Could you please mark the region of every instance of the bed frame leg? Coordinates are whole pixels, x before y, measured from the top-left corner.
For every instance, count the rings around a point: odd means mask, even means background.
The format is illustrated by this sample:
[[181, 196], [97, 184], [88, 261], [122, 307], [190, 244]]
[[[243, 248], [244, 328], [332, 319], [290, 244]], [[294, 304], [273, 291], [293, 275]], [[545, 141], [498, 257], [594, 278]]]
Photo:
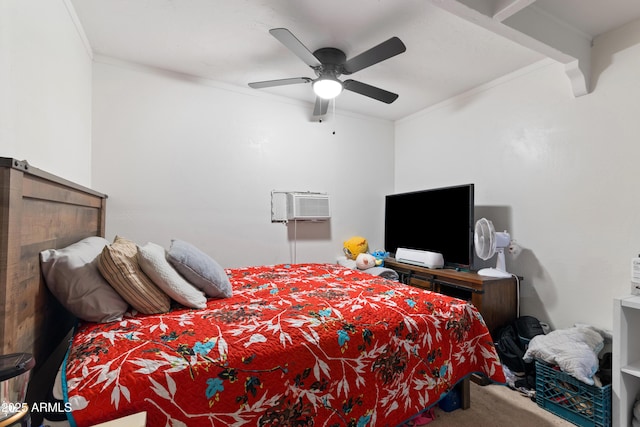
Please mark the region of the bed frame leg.
[[460, 383], [461, 407], [464, 411], [469, 408], [471, 403], [470, 390], [470, 379], [471, 378], [467, 377]]

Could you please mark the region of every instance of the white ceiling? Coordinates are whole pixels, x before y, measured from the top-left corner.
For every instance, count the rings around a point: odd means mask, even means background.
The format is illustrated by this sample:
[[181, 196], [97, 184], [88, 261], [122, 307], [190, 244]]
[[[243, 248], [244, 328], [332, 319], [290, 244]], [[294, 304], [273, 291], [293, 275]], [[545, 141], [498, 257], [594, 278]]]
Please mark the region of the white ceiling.
[[337, 99], [335, 108], [386, 119], [396, 120], [544, 59], [545, 54], [525, 46], [515, 37], [508, 36], [483, 23], [485, 16], [473, 10], [470, 17], [451, 12], [459, 4], [475, 2], [494, 9], [500, 5], [523, 7], [533, 2], [529, 7], [587, 40], [640, 17], [640, 0], [463, 0], [459, 3], [454, 0], [295, 0], [71, 0], [95, 54], [202, 77], [241, 88], [246, 92], [255, 91], [307, 101], [310, 118], [314, 99], [310, 85], [304, 84], [263, 89], [248, 89], [248, 82], [294, 77], [315, 77], [314, 72], [267, 31], [272, 28], [283, 27], [289, 29], [311, 52], [322, 47], [338, 47], [350, 58], [393, 36], [399, 37], [407, 47], [407, 52], [353, 74], [349, 77], [399, 94], [399, 99], [389, 105], [346, 90]]

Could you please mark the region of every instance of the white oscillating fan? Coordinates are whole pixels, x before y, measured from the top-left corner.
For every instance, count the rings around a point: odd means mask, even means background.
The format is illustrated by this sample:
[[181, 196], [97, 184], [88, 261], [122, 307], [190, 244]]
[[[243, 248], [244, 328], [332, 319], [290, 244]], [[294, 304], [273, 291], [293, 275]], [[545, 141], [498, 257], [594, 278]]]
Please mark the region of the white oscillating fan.
[[477, 256], [484, 260], [488, 260], [496, 254], [498, 254], [496, 268], [484, 268], [478, 271], [479, 275], [494, 277], [511, 277], [511, 274], [506, 271], [504, 249], [510, 246], [511, 240], [509, 232], [496, 232], [493, 223], [486, 218], [482, 218], [476, 222], [474, 234], [474, 245]]

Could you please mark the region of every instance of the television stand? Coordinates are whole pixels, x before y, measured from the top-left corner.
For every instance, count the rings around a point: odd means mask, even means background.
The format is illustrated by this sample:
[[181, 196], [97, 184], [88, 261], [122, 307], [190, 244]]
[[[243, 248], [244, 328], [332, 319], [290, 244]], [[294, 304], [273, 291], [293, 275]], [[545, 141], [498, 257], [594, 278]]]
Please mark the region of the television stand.
[[517, 316], [517, 301], [518, 295], [516, 277], [500, 278], [481, 276], [473, 272], [448, 269], [433, 269], [399, 262], [392, 258], [386, 258], [383, 265], [398, 272], [400, 282], [416, 287], [455, 297], [471, 302], [478, 310], [482, 316], [492, 336], [497, 329], [515, 320]]

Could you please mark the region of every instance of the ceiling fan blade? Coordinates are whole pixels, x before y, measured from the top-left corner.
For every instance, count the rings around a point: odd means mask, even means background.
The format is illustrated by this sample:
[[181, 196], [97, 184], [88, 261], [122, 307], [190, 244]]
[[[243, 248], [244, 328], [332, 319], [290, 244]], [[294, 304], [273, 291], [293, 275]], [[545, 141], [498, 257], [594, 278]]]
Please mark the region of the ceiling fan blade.
[[328, 110], [329, 103], [330, 101], [326, 99], [316, 96], [314, 109], [313, 114], [313, 116], [321, 116], [326, 114]]
[[344, 74], [348, 75], [390, 58], [406, 51], [406, 47], [402, 41], [397, 37], [392, 37], [386, 41], [348, 60], [344, 65]]
[[307, 64], [311, 67], [318, 67], [322, 65], [320, 61], [288, 30], [284, 28], [277, 28], [269, 30], [269, 32], [284, 45]]
[[262, 88], [278, 86], [295, 84], [304, 83], [308, 83], [313, 81], [313, 79], [305, 77], [299, 77], [297, 78], [291, 78], [274, 80], [255, 82], [247, 83], [250, 87], [255, 89]]
[[398, 98], [397, 94], [366, 84], [361, 82], [349, 79], [343, 82], [343, 88], [360, 94], [380, 101], [389, 104], [393, 102]]

